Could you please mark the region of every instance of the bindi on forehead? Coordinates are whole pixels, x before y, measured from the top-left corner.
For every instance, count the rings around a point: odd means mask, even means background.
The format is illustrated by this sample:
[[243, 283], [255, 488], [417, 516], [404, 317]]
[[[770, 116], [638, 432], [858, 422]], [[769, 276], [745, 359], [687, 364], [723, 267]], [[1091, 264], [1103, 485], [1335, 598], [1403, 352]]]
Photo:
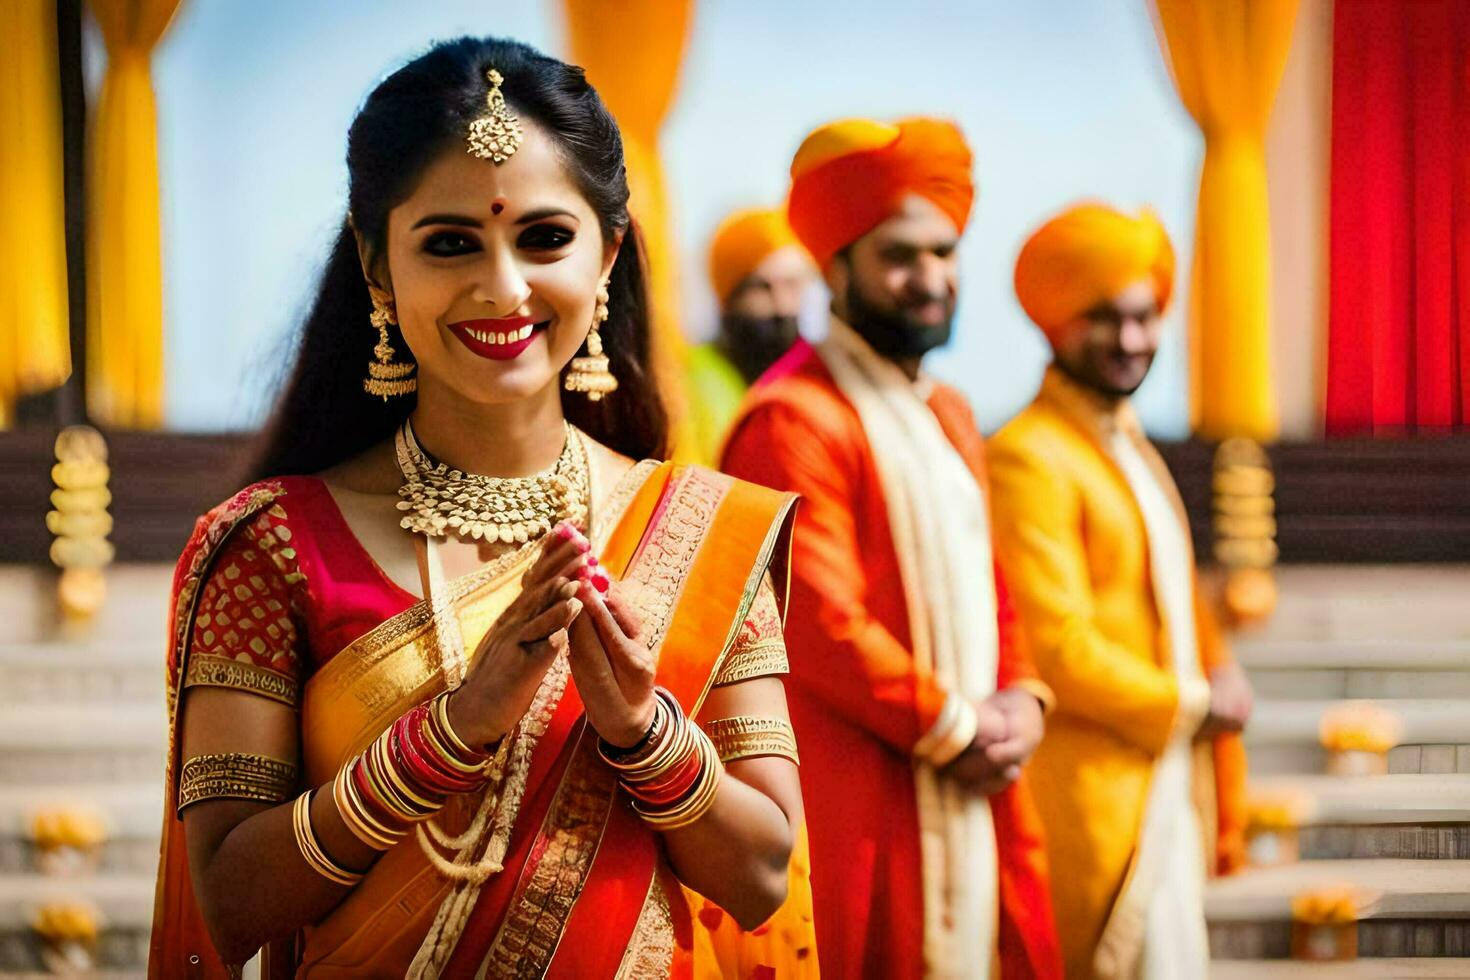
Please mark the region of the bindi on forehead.
[[503, 197], [496, 197], [491, 204], [491, 211], [492, 215], [498, 216], [503, 213], [507, 205], [507, 200]]

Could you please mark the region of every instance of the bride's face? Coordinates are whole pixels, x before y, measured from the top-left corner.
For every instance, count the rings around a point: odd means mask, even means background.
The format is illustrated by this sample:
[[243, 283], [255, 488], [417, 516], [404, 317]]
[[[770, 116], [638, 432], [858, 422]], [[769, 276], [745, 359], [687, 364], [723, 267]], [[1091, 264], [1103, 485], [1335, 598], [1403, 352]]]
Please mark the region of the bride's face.
[[524, 140], [515, 154], [501, 166], [468, 154], [462, 141], [452, 143], [426, 170], [411, 196], [388, 213], [386, 267], [379, 280], [391, 291], [400, 328], [418, 366], [419, 386], [445, 386], [469, 401], [501, 404], [529, 397], [556, 383], [564, 366], [577, 354], [591, 326], [598, 287], [611, 268], [619, 242], [604, 240], [597, 217], [565, 167], [552, 140], [541, 128], [523, 119]]

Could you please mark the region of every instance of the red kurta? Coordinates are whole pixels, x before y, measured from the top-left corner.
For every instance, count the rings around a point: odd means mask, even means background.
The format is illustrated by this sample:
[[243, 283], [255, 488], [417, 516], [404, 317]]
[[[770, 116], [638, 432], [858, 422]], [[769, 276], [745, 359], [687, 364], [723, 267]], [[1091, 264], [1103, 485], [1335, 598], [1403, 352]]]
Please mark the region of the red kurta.
[[[912, 750], [937, 719], [949, 693], [912, 656], [905, 600], [880, 482], [858, 414], [841, 393], [812, 346], [800, 342], [752, 391], [727, 442], [722, 465], [732, 475], [803, 495], [795, 523], [786, 637], [791, 671], [786, 692], [802, 752], [801, 775], [810, 835], [818, 952], [824, 974], [835, 977], [916, 978], [923, 976], [923, 886]], [[1000, 872], [1000, 957], [1004, 978], [1061, 977], [1041, 827], [1024, 780], [992, 799]], [[961, 394], [937, 385], [929, 402], [944, 431], [983, 485], [983, 441]], [[1018, 640], [1004, 582], [996, 572], [1000, 635], [998, 689], [1037, 676]]]

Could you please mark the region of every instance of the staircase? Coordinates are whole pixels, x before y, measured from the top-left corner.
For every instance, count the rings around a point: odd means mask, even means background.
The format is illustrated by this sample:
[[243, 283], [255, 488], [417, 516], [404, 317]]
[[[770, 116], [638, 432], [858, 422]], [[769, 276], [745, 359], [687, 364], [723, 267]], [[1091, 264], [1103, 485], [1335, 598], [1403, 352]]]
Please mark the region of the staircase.
[[[1211, 883], [1206, 902], [1215, 967], [1211, 976], [1223, 978], [1364, 977], [1470, 977], [1470, 566], [1294, 566], [1279, 570], [1280, 605], [1274, 618], [1258, 633], [1237, 635], [1234, 646], [1257, 691], [1257, 709], [1247, 736], [1252, 790], [1276, 798], [1288, 795], [1301, 801], [1300, 859], [1296, 864], [1255, 870]], [[1352, 777], [1323, 776], [1326, 754], [1318, 743], [1318, 722], [1333, 705], [1365, 698], [1395, 713], [1403, 724], [1400, 745], [1390, 752], [1388, 775]], [[1290, 963], [1291, 899], [1302, 890], [1349, 885], [1361, 896], [1357, 963]]]
[[[29, 566], [0, 566], [0, 622], [6, 626], [0, 642], [0, 976], [40, 976], [47, 970], [32, 924], [38, 912], [49, 903], [82, 903], [97, 911], [100, 928], [95, 949], [98, 972], [89, 976], [141, 978], [145, 967], [156, 868], [166, 730], [163, 684], [167, 597], [172, 569], [162, 565], [119, 566], [109, 571], [107, 605], [86, 631], [67, 631], [54, 621], [54, 577], [48, 570]], [[47, 873], [30, 835], [33, 816], [60, 808], [101, 816], [105, 834], [95, 868]]]
[[[1216, 978], [1470, 978], [1470, 568], [1409, 566], [1282, 568], [1280, 610], [1261, 632], [1236, 637], [1236, 650], [1256, 686], [1259, 707], [1247, 738], [1254, 788], [1274, 795], [1289, 791], [1306, 802], [1298, 864], [1249, 872], [1211, 884], [1207, 899]], [[0, 566], [0, 772], [0, 976], [40, 975], [45, 967], [31, 921], [46, 902], [86, 902], [100, 912], [97, 977], [140, 977], [145, 965], [159, 827], [165, 731], [162, 666], [170, 569], [140, 564], [110, 571], [108, 605], [84, 634], [69, 634], [53, 622], [52, 575], [34, 567]], [[1317, 719], [1336, 701], [1375, 698], [1399, 714], [1405, 727], [1386, 776], [1346, 778], [1323, 776], [1324, 754], [1317, 743]], [[1290, 901], [1303, 888], [1352, 884], [1366, 895], [1359, 932], [1359, 961], [1347, 965], [1289, 962]], [[102, 814], [108, 831], [96, 870], [66, 875], [42, 873], [28, 832], [33, 813], [59, 804]]]

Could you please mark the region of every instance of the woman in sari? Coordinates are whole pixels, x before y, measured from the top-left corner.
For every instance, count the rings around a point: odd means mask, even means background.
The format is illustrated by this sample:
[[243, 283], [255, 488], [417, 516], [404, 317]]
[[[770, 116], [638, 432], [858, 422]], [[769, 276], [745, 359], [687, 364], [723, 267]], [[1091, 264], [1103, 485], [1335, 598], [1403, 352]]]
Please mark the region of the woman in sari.
[[511, 41], [463, 39], [438, 45], [382, 82], [366, 100], [348, 134], [349, 209], [303, 332], [297, 367], [266, 434], [258, 481], [200, 519], [177, 567], [169, 661], [170, 769], [150, 975], [225, 976], [261, 950], [263, 975], [660, 977], [691, 972], [694, 926], [681, 883], [751, 930], [781, 906], [801, 801], [782, 683], [781, 607], [791, 498], [710, 471], [661, 463], [666, 421], [650, 376], [643, 275], [617, 127], [581, 71]]

